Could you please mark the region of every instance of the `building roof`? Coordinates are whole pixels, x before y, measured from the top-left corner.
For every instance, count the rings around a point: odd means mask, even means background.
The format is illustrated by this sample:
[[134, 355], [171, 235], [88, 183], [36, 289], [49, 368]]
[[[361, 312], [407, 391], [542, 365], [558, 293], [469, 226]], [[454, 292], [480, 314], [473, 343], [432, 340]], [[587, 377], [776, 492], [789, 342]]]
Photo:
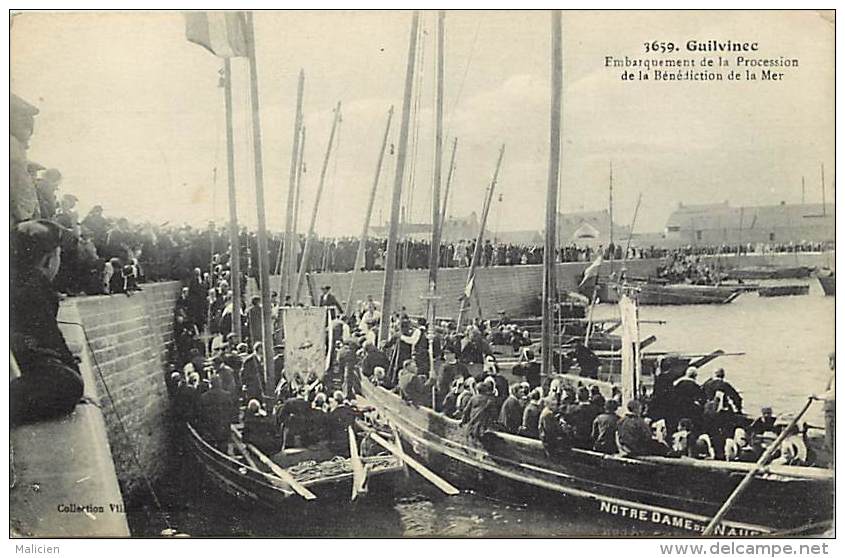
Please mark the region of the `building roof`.
[[832, 217], [836, 214], [833, 204], [828, 204], [824, 207], [820, 204], [784, 204], [749, 207], [733, 207], [726, 202], [720, 204], [694, 205], [690, 206], [681, 205], [668, 217], [666, 229], [685, 230], [741, 229], [747, 230], [780, 228], [798, 226], [808, 219], [813, 219], [824, 215]]

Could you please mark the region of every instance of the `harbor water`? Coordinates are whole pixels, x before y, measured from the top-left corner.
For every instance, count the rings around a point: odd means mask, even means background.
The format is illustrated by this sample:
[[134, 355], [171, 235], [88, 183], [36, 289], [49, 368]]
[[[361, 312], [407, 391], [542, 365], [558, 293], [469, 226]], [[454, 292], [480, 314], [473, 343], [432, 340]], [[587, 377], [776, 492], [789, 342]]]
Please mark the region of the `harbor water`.
[[[413, 476], [403, 490], [387, 495], [371, 497], [351, 507], [326, 505], [317, 515], [290, 514], [240, 506], [215, 491], [194, 467], [187, 475], [176, 475], [160, 497], [175, 528], [192, 536], [321, 537], [389, 537], [412, 536], [433, 537], [606, 536], [634, 534], [606, 517], [585, 513], [564, 499], [554, 506], [499, 501], [471, 492], [448, 498]], [[726, 369], [727, 378], [742, 394], [747, 414], [757, 414], [763, 405], [771, 405], [778, 416], [797, 412], [810, 394], [824, 392], [829, 376], [827, 354], [834, 349], [835, 297], [824, 297], [815, 279], [766, 282], [773, 284], [810, 284], [809, 295], [765, 298], [750, 291], [728, 305], [677, 306], [648, 306], [640, 308], [640, 320], [666, 320], [666, 325], [642, 324], [642, 338], [653, 334], [659, 338], [648, 351], [673, 351], [705, 354], [716, 349], [744, 355], [722, 357], [702, 368], [699, 380], [704, 381], [717, 366]], [[821, 402], [812, 405], [806, 419], [810, 424], [824, 426]], [[616, 306], [602, 305], [596, 309], [596, 319], [619, 316]], [[142, 519], [136, 519], [132, 526], [134, 534], [153, 536]]]

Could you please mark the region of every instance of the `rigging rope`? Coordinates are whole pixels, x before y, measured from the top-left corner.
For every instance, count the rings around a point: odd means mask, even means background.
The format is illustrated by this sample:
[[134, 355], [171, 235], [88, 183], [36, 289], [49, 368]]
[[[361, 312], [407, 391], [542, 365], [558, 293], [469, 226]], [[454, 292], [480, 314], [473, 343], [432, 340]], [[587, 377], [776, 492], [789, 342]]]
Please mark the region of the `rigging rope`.
[[[137, 450], [134, 444], [121, 414], [118, 410], [116, 403], [99, 363], [91, 343], [84, 325], [79, 322], [57, 320], [57, 323], [61, 324], [78, 326], [81, 330], [90, 354], [93, 363], [108, 398], [111, 403], [112, 411], [117, 419], [121, 431], [130, 450], [131, 456], [151, 496], [156, 509], [161, 518], [168, 530], [175, 532], [171, 524], [167, 515], [164, 511], [160, 501], [149, 477], [146, 473], [140, 461]], [[96, 406], [102, 409], [98, 403], [95, 403]]]

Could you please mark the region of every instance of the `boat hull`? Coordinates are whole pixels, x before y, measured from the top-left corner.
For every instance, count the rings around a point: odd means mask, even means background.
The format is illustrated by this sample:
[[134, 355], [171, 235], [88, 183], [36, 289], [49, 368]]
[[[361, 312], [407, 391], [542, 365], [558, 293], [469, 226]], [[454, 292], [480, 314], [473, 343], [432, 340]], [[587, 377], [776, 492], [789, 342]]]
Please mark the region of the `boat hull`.
[[[307, 507], [317, 507], [327, 502], [331, 502], [333, 506], [350, 501], [352, 486], [352, 473], [348, 473], [302, 482], [305, 487], [317, 496], [316, 500], [305, 501], [280, 480], [247, 466], [231, 456], [225, 454], [210, 445], [189, 426], [185, 433], [189, 449], [205, 475], [218, 489], [242, 505], [251, 507], [258, 506], [275, 510], [282, 509], [299, 509]], [[378, 470], [369, 474], [367, 484], [371, 493], [389, 492], [398, 487], [404, 479], [403, 467], [397, 461], [394, 467]]]
[[[409, 405], [394, 394], [364, 381], [364, 397], [378, 408], [380, 414], [395, 425], [405, 446], [431, 468], [462, 488], [476, 487], [488, 494], [492, 491], [510, 493], [525, 502], [536, 502], [538, 492], [545, 499], [551, 499], [560, 510], [576, 508], [610, 516], [637, 531], [677, 534], [701, 532], [745, 474], [739, 470], [710, 469], [690, 459], [643, 458], [635, 459], [583, 450], [568, 450], [549, 458], [539, 440], [490, 432], [480, 444], [468, 439], [463, 427], [453, 420], [424, 408]], [[829, 521], [832, 516], [832, 477], [821, 480], [756, 478], [728, 515], [716, 534], [723, 536], [752, 536]]]
[[712, 304], [726, 304], [732, 302], [745, 289], [732, 287], [681, 285], [646, 285], [641, 286], [637, 294], [637, 301], [639, 305], [689, 305]]
[[812, 269], [806, 266], [798, 266], [779, 268], [761, 266], [759, 267], [750, 267], [738, 268], [728, 271], [726, 275], [730, 279], [753, 280], [778, 279], [784, 279], [805, 278], [810, 276]]
[[820, 275], [817, 277], [825, 296], [835, 296], [835, 277], [834, 273], [829, 275]]
[[762, 297], [796, 296], [809, 294], [809, 285], [776, 285], [778, 286], [760, 287], [758, 290], [758, 295]]

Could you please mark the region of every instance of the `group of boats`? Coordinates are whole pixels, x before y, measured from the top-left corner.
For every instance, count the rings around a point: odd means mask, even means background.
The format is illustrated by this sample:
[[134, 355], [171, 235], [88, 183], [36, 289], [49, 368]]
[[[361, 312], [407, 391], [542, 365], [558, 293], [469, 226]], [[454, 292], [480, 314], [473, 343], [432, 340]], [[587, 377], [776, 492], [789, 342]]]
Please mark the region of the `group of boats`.
[[[832, 528], [834, 471], [824, 467], [768, 464], [769, 452], [757, 463], [700, 460], [687, 457], [632, 456], [572, 448], [550, 453], [540, 440], [491, 430], [476, 439], [459, 422], [429, 408], [408, 403], [398, 394], [362, 376], [356, 428], [349, 431], [349, 457], [310, 461], [306, 448], [286, 448], [271, 457], [243, 441], [239, 427], [232, 429], [231, 451], [222, 451], [207, 442], [189, 425], [188, 434], [193, 455], [216, 486], [244, 501], [284, 510], [320, 505], [321, 501], [349, 502], [387, 486], [400, 487], [410, 469], [448, 496], [469, 489], [577, 513], [596, 513], [616, 518], [633, 531], [729, 536], [816, 533]], [[523, 324], [539, 333], [537, 352], [541, 357], [543, 373], [598, 387], [607, 398], [630, 366], [620, 349], [623, 341], [612, 334], [612, 327], [585, 334], [583, 341], [600, 360], [599, 378], [585, 378], [559, 366], [572, 335], [554, 324], [566, 320], [554, 312], [559, 302], [554, 264], [547, 258], [543, 266], [542, 315]], [[776, 278], [750, 268], [735, 271], [734, 285], [672, 285], [649, 280], [606, 287], [606, 301], [623, 290], [640, 304], [726, 304], [751, 288], [743, 281]], [[549, 178], [546, 213], [546, 254], [555, 251], [560, 157], [562, 77], [561, 14], [555, 11], [551, 16], [552, 73]], [[395, 249], [405, 158], [418, 21], [416, 12], [412, 24], [392, 209], [388, 253]], [[723, 351], [694, 355], [645, 352], [649, 340], [638, 341], [639, 366], [644, 383], [660, 361], [662, 367], [682, 370], [725, 355]], [[387, 257], [380, 338], [386, 338], [388, 316], [392, 316], [393, 259]], [[432, 253], [438, 254], [439, 172], [435, 181]], [[435, 317], [437, 258], [433, 258], [428, 295], [430, 317]], [[473, 292], [476, 252], [467, 281], [467, 300]], [[476, 251], [483, 245], [483, 234], [489, 205], [486, 201]], [[486, 198], [491, 199], [502, 154]], [[438, 17], [438, 37], [442, 37], [443, 12]], [[438, 132], [437, 158], [441, 157], [442, 137]], [[781, 443], [783, 433], [772, 445], [772, 452]], [[802, 411], [783, 432], [792, 429]], [[503, 358], [500, 365], [506, 369], [509, 358]], [[777, 276], [785, 271], [767, 270]], [[802, 278], [810, 271], [801, 267]]]
[[[784, 267], [770, 266], [747, 266], [728, 270], [723, 273], [722, 279], [718, 284], [702, 285], [683, 283], [671, 283], [655, 277], [641, 278], [630, 278], [625, 281], [625, 287], [635, 287], [638, 291], [638, 304], [643, 305], [676, 305], [727, 304], [733, 302], [742, 294], [748, 292], [756, 292], [762, 297], [795, 296], [808, 294], [810, 286], [807, 282], [789, 284], [747, 283], [745, 281], [766, 281], [790, 279], [806, 279], [814, 272], [825, 296], [833, 296], [835, 292], [835, 273], [827, 268], [818, 270], [805, 266]], [[619, 282], [609, 281], [597, 285], [597, 297], [604, 302], [618, 301]]]

